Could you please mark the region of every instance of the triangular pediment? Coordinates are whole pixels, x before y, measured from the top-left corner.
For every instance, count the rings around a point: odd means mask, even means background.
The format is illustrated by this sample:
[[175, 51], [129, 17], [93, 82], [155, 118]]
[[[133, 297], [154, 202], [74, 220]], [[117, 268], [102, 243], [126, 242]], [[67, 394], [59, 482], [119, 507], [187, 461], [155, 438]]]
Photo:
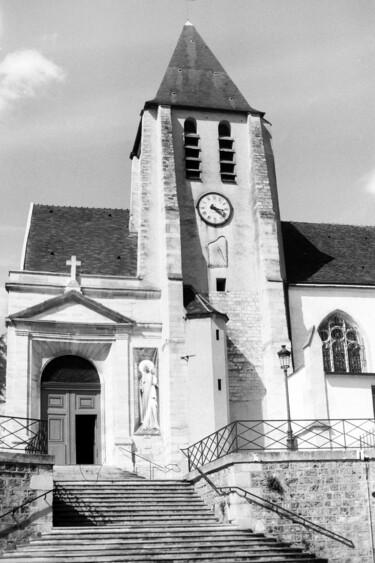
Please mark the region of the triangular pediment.
[[9, 316], [6, 322], [10, 323], [23, 320], [77, 323], [102, 324], [119, 324], [132, 325], [136, 323], [127, 317], [76, 291], [72, 290]]

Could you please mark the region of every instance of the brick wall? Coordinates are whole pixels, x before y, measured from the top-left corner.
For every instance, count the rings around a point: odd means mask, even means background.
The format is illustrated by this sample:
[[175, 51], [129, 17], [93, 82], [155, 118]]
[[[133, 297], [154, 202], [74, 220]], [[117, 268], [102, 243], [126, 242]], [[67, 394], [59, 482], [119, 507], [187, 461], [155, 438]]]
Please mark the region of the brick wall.
[[[18, 453], [12, 453], [0, 452], [0, 515], [17, 506], [22, 504], [26, 501], [52, 489], [53, 485], [52, 469], [53, 457]], [[26, 505], [22, 510], [16, 512], [13, 519], [11, 514], [0, 519], [0, 550], [14, 547], [43, 532], [52, 529], [52, 493], [48, 493], [45, 498], [43, 497]]]
[[222, 520], [235, 522], [241, 526], [275, 536], [278, 540], [289, 542], [310, 551], [318, 556], [328, 558], [330, 563], [373, 563], [372, 531], [375, 534], [375, 457], [365, 461], [358, 458], [358, 452], [261, 452], [255, 456], [249, 453], [233, 454], [206, 466], [204, 470], [216, 486], [238, 486], [275, 503], [351, 540], [356, 545], [353, 549], [283, 518], [276, 514], [248, 502], [235, 494], [219, 498], [204, 480], [192, 471], [190, 476], [200, 494]]

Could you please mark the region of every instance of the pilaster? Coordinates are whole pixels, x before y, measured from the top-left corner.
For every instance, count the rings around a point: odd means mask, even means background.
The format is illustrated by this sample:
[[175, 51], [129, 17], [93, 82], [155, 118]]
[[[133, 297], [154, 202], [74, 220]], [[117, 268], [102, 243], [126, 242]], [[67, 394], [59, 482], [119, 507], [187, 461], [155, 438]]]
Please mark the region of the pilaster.
[[261, 118], [256, 116], [249, 116], [249, 130], [251, 157], [251, 194], [254, 212], [255, 235], [257, 262], [258, 286], [262, 324], [262, 349], [264, 372], [264, 383], [266, 390], [263, 412], [263, 418], [286, 418], [286, 401], [284, 384], [277, 354], [281, 344], [286, 344], [290, 346], [288, 335], [284, 290], [280, 267], [280, 242], [278, 236], [278, 223], [279, 219], [276, 187], [271, 148], [264, 145], [270, 142]]
[[181, 358], [185, 351], [185, 328], [183, 300], [181, 254], [180, 219], [177, 195], [172, 129], [171, 107], [160, 106], [158, 112], [158, 152], [160, 156], [159, 167], [160, 188], [159, 189], [161, 257], [160, 263], [162, 284], [163, 345], [161, 363], [163, 367], [160, 377], [168, 377], [168, 390], [164, 407], [165, 444], [168, 460], [177, 460], [181, 457], [180, 448], [189, 442], [187, 371], [185, 363]]
[[26, 418], [30, 416], [29, 409], [29, 348], [29, 331], [25, 329], [17, 329], [14, 327], [8, 327], [7, 357], [6, 394], [6, 400], [5, 411], [7, 415]]

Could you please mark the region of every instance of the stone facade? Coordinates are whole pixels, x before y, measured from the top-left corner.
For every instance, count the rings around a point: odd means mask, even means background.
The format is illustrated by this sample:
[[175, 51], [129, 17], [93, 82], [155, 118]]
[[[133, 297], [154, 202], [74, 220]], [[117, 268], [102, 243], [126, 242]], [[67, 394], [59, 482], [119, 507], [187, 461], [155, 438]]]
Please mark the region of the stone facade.
[[[354, 549], [284, 518], [280, 517], [275, 513], [248, 502], [234, 493], [220, 498], [197, 472], [193, 472], [188, 476], [195, 484], [196, 489], [221, 519], [273, 535], [278, 539], [309, 550], [317, 556], [329, 558], [330, 563], [372, 563], [374, 548], [371, 539], [375, 531], [375, 499], [375, 461], [373, 457], [360, 459], [357, 452], [260, 452], [256, 454], [233, 454], [205, 466], [204, 471], [217, 487], [234, 486], [240, 487], [281, 506], [352, 541]], [[367, 451], [370, 456], [374, 451]]]
[[[185, 467], [181, 449], [235, 420], [286, 419], [285, 385], [276, 352], [292, 340], [296, 372], [289, 378], [292, 418], [322, 418], [373, 415], [371, 387], [375, 387], [374, 374], [351, 381], [324, 375], [318, 333], [311, 333], [332, 304], [332, 289], [290, 287], [286, 291], [286, 273], [270, 127], [263, 115], [248, 104], [190, 23], [185, 26], [156, 98], [145, 103], [132, 154], [131, 210], [78, 209], [34, 205], [27, 225], [22, 269], [9, 275], [7, 402], [3, 412], [12, 416], [41, 418], [43, 373], [50, 362], [63, 355], [79, 356], [89, 361], [97, 371], [100, 385], [98, 420], [97, 462], [132, 467], [126, 450], [134, 450], [162, 465], [173, 463]], [[157, 373], [153, 399], [159, 422], [146, 433], [141, 425], [140, 353], [143, 349], [146, 358], [152, 349]], [[347, 308], [357, 319], [367, 316], [363, 326], [368, 367], [372, 370], [371, 329], [373, 325], [372, 297], [359, 291], [354, 296], [338, 290], [333, 298], [337, 308]], [[210, 194], [227, 199], [231, 211], [226, 220], [211, 224], [196, 209], [201, 198]], [[185, 128], [186, 123], [195, 123], [199, 158], [190, 156]], [[81, 264], [76, 280], [70, 278], [66, 264], [75, 253]], [[225, 125], [231, 148], [223, 150], [220, 128]], [[197, 296], [202, 299], [200, 312], [188, 313]], [[199, 166], [199, 172], [191, 175], [186, 161]], [[361, 407], [353, 407], [352, 388]], [[232, 172], [224, 174], [221, 167], [226, 163]], [[208, 88], [203, 92], [199, 87], [201, 78]]]
[[27, 504], [20, 510], [6, 516], [0, 521], [0, 548], [13, 548], [43, 532], [48, 532], [52, 527], [52, 497], [53, 479], [52, 474], [53, 456], [40, 456], [32, 454], [12, 453], [0, 452], [0, 513], [4, 514], [8, 511], [23, 504], [27, 500], [42, 496]]

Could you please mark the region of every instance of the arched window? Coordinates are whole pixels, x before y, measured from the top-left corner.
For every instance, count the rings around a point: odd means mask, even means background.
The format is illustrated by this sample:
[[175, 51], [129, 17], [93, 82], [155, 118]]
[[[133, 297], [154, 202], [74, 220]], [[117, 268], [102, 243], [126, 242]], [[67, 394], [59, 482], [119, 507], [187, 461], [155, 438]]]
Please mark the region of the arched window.
[[201, 150], [199, 146], [200, 140], [197, 130], [196, 121], [191, 118], [185, 119], [184, 128], [184, 138], [185, 160], [185, 166], [186, 178], [199, 180], [201, 175], [201, 170], [200, 166], [201, 162], [200, 155]]
[[339, 312], [335, 312], [323, 321], [319, 327], [318, 332], [323, 343], [322, 347], [324, 370], [329, 373], [363, 373], [365, 364], [364, 349], [361, 337], [353, 322], [348, 320], [345, 315]]
[[230, 124], [226, 121], [219, 122], [218, 131], [220, 167], [221, 180], [224, 182], [234, 182], [236, 178], [235, 169], [235, 158], [234, 141], [231, 135], [231, 129]]

